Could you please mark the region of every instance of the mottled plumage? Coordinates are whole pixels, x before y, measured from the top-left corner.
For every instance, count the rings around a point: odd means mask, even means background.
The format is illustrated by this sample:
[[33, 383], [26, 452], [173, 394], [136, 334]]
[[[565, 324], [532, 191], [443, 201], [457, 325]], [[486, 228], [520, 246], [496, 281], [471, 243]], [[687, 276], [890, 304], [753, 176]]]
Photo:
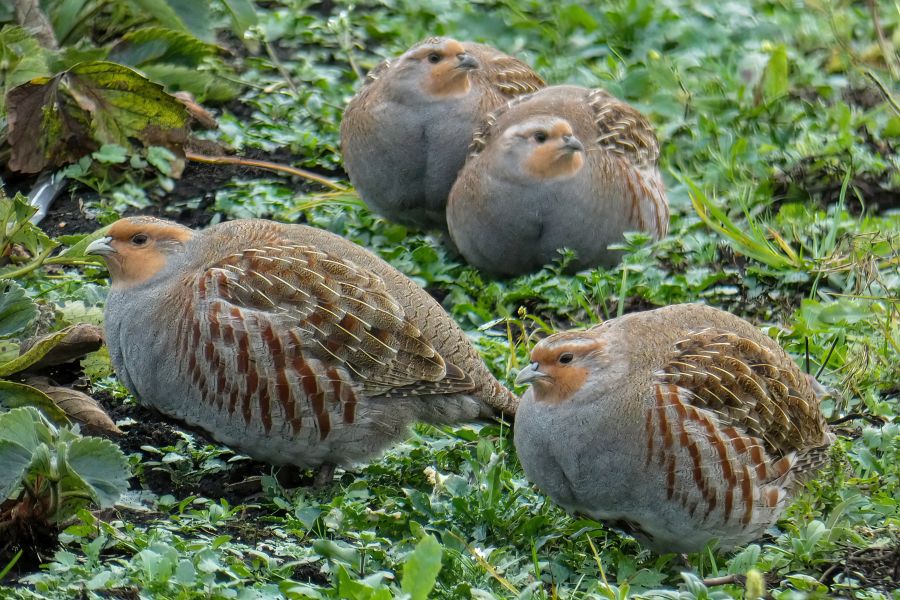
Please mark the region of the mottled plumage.
[[416, 227], [446, 229], [444, 212], [448, 193], [464, 161], [474, 131], [485, 115], [516, 95], [534, 91], [544, 86], [543, 80], [524, 63], [486, 45], [443, 38], [429, 38], [415, 45], [397, 59], [382, 62], [370, 72], [360, 90], [347, 106], [341, 125], [341, 141], [345, 167], [360, 196], [371, 209], [391, 220]]
[[209, 432], [212, 437], [257, 459], [272, 463], [305, 466], [345, 464], [365, 460], [405, 433], [407, 425], [416, 420], [440, 423], [469, 420], [490, 414], [495, 409], [514, 413], [516, 400], [490, 374], [464, 333], [427, 293], [372, 253], [331, 233], [308, 227], [257, 220], [227, 222], [196, 232], [167, 221], [142, 217], [119, 220], [90, 250], [106, 257], [113, 284], [106, 304], [105, 333], [117, 376], [143, 403]]
[[747, 322], [724, 311], [688, 303], [625, 316], [584, 331], [565, 332], [543, 339], [532, 351], [533, 364], [521, 372], [518, 380], [534, 384], [521, 399], [515, 427], [515, 444], [526, 475], [566, 510], [600, 519], [632, 534], [657, 551], [695, 552], [715, 538], [722, 550], [749, 543], [777, 520], [800, 485], [826, 462], [833, 435], [829, 432], [809, 379], [776, 343]]
[[501, 275], [515, 275], [534, 271], [560, 257], [558, 250], [565, 246], [577, 252], [574, 268], [614, 265], [620, 253], [606, 249], [611, 244], [622, 241], [622, 233], [629, 230], [646, 231], [657, 239], [666, 235], [669, 215], [668, 202], [658, 166], [659, 146], [651, 125], [638, 111], [602, 90], [591, 90], [574, 86], [554, 86], [515, 99], [488, 116], [474, 135], [470, 156], [451, 191], [447, 207], [448, 228], [453, 241], [470, 265]]

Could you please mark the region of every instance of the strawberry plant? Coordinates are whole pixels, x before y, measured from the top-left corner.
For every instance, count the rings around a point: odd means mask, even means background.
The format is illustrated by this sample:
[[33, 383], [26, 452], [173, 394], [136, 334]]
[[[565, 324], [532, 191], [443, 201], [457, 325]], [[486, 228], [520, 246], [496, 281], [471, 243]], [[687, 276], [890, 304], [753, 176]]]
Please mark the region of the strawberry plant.
[[0, 537], [4, 540], [0, 549], [0, 555], [5, 555], [10, 546], [20, 545], [54, 528], [91, 502], [105, 508], [111, 506], [128, 486], [129, 468], [125, 456], [115, 444], [105, 439], [81, 436], [77, 428], [57, 427], [34, 407], [22, 407], [0, 414], [0, 499]]

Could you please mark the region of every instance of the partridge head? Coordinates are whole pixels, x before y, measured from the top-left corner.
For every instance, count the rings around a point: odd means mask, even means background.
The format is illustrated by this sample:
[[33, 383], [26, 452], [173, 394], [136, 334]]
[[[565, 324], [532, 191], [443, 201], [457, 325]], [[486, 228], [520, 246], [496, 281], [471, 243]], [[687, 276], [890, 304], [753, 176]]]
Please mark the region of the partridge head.
[[471, 155], [458, 176], [448, 199], [447, 218], [450, 236], [470, 265], [501, 275], [517, 275], [536, 270], [558, 258], [563, 246], [576, 251], [575, 269], [616, 263], [619, 255], [607, 246], [620, 241], [625, 230], [645, 231], [659, 239], [667, 232], [669, 211], [664, 187], [658, 168], [659, 145], [649, 123], [639, 112], [603, 91], [570, 86], [553, 86], [513, 100], [490, 115], [475, 134]]
[[744, 320], [723, 311], [699, 305], [685, 304], [623, 316], [588, 330], [558, 333], [541, 341], [532, 350], [532, 363], [520, 372], [517, 382], [532, 384], [521, 399], [514, 430], [515, 445], [526, 475], [567, 511], [587, 515], [631, 534], [656, 551], [696, 552], [715, 539], [722, 551], [751, 542], [773, 525], [803, 482], [825, 463], [834, 437], [827, 428], [811, 383], [779, 345]]
[[117, 376], [139, 400], [165, 414], [206, 430], [213, 438], [261, 461], [308, 467], [354, 463], [370, 457], [401, 436], [413, 420], [441, 423], [470, 420], [500, 411], [515, 412], [515, 398], [492, 377], [464, 333], [426, 292], [369, 251], [330, 233], [304, 226], [257, 220], [227, 222], [198, 231], [147, 216], [119, 220], [87, 249], [106, 258], [112, 282], [105, 310], [105, 335]]
[[487, 114], [514, 96], [536, 90], [544, 86], [543, 80], [523, 62], [485, 45], [446, 38], [429, 38], [415, 45], [397, 59], [383, 62], [372, 70], [359, 92], [348, 104], [341, 125], [341, 141], [345, 167], [359, 194], [369, 207], [390, 220], [416, 227], [446, 229], [444, 212], [448, 193], [459, 170], [463, 165], [474, 130]]

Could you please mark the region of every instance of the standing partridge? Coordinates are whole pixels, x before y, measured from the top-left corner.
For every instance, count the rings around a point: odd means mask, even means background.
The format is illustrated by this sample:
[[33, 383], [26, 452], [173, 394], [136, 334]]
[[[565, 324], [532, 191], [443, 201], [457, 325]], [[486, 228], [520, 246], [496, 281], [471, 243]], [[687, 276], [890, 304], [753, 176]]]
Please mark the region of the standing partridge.
[[825, 462], [834, 436], [829, 432], [809, 380], [778, 344], [747, 322], [728, 313], [701, 305], [685, 304], [619, 317], [585, 331], [562, 332], [546, 338], [533, 347], [531, 365], [521, 371], [516, 382], [532, 384], [523, 396], [516, 416], [514, 442], [526, 475], [567, 511], [587, 515], [631, 534], [656, 551], [695, 552], [715, 538], [723, 551], [756, 539], [780, 517], [793, 493]]
[[658, 165], [659, 146], [651, 125], [639, 112], [603, 91], [571, 86], [553, 86], [512, 101], [488, 117], [474, 136], [472, 151], [449, 196], [446, 214], [450, 235], [464, 258], [475, 267], [500, 275], [515, 275], [532, 272], [560, 257], [558, 250], [566, 246], [576, 252], [573, 268], [614, 265], [620, 254], [607, 248], [610, 244], [622, 241], [623, 231], [642, 230], [659, 239], [667, 233], [669, 215], [668, 204]]
[[105, 256], [112, 282], [105, 309], [105, 332], [112, 362], [120, 381], [142, 402], [165, 414], [206, 430], [217, 440], [264, 462], [310, 467], [357, 463], [375, 454], [405, 433], [414, 420], [439, 423], [469, 420], [489, 415], [494, 408], [512, 414], [517, 399], [492, 377], [467, 337], [436, 301], [397, 270], [368, 251], [336, 235], [310, 227], [259, 220], [228, 221], [199, 232], [156, 218], [132, 217], [115, 222], [106, 236], [91, 243], [86, 252]]
[[429, 38], [417, 44], [395, 60], [382, 62], [369, 73], [362, 87], [346, 108], [341, 125], [341, 142], [345, 167], [353, 184], [366, 204], [374, 211], [395, 222], [422, 228], [446, 229], [445, 208], [448, 193], [465, 159], [474, 131], [487, 114], [516, 95], [534, 91], [545, 85], [542, 79], [526, 64], [489, 46], [445, 38]]

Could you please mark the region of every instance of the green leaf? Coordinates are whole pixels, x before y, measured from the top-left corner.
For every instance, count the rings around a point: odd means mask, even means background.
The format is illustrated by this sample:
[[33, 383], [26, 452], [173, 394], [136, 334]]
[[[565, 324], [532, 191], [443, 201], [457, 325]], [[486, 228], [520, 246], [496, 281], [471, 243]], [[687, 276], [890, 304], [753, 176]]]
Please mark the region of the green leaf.
[[16, 334], [27, 328], [37, 316], [38, 312], [37, 307], [21, 286], [10, 280], [0, 280], [0, 337], [8, 337]]
[[[0, 256], [5, 256], [9, 254], [11, 245], [15, 244], [21, 246], [32, 256], [34, 261], [42, 261], [58, 244], [52, 240], [39, 228], [28, 221], [36, 213], [37, 208], [29, 204], [28, 199], [18, 192], [12, 200], [0, 194]], [[12, 263], [0, 268], [0, 278], [15, 278], [8, 275], [27, 268], [18, 263]]]
[[413, 552], [404, 563], [401, 587], [404, 592], [410, 594], [412, 600], [426, 600], [434, 586], [438, 575], [441, 569], [442, 548], [439, 542], [432, 535], [425, 535], [417, 545]]
[[19, 354], [19, 343], [9, 340], [0, 340], [0, 365], [16, 358]]
[[94, 500], [102, 507], [112, 506], [127, 488], [130, 475], [127, 458], [118, 446], [108, 440], [95, 437], [84, 437], [72, 441], [67, 448], [65, 467], [60, 467], [66, 482], [69, 476], [76, 475], [77, 479], [71, 481], [82, 481], [87, 485]]
[[38, 409], [49, 419], [58, 425], [64, 425], [70, 422], [65, 412], [57, 406], [51, 398], [39, 390], [31, 386], [10, 381], [0, 380], [0, 409], [10, 409], [29, 406]]
[[82, 21], [83, 13], [85, 6], [89, 4], [92, 0], [60, 0], [62, 1], [50, 3], [47, 9], [47, 14], [50, 19], [57, 38], [63, 44], [72, 32]]
[[145, 14], [151, 14], [161, 24], [170, 29], [186, 31], [203, 40], [213, 41], [212, 20], [209, 13], [209, 5], [208, 1], [186, 0], [130, 0], [142, 9]]
[[128, 158], [126, 148], [117, 144], [109, 143], [101, 146], [100, 150], [93, 152], [90, 156], [97, 161], [106, 164], [120, 164], [125, 162]]
[[769, 60], [766, 67], [762, 82], [763, 88], [763, 98], [767, 104], [787, 94], [790, 88], [788, 59], [786, 47], [782, 44], [777, 46], [771, 50]]
[[818, 319], [824, 323], [831, 324], [849, 324], [858, 322], [865, 319], [870, 319], [874, 316], [871, 310], [866, 303], [860, 301], [844, 300], [838, 300], [824, 305], [818, 315]]
[[190, 67], [196, 67], [206, 58], [214, 55], [217, 51], [216, 47], [199, 40], [188, 32], [160, 27], [144, 27], [125, 33], [110, 52], [109, 59], [115, 62], [134, 67], [142, 68], [148, 64], [161, 63]]
[[15, 26], [4, 26], [0, 31], [0, 81], [2, 85], [0, 89], [0, 114], [5, 113], [5, 100], [7, 92], [11, 89], [37, 77], [46, 76], [50, 74], [46, 58], [46, 53], [37, 40], [21, 27]]
[[239, 38], [243, 38], [245, 32], [250, 27], [258, 24], [258, 20], [255, 7], [249, 0], [220, 0], [230, 15], [232, 23], [232, 29]]
[[166, 0], [130, 0], [145, 14], [153, 15], [156, 21], [166, 28], [173, 30], [188, 31], [187, 27], [176, 11], [172, 8]]
[[0, 439], [0, 503], [1, 505], [19, 485], [32, 459], [32, 452], [23, 446], [10, 440]]
[[168, 176], [172, 176], [172, 166], [177, 158], [172, 152], [165, 148], [157, 146], [152, 146], [147, 151], [147, 162], [155, 167], [161, 173]]
[[383, 574], [377, 573], [361, 581], [354, 580], [347, 571], [345, 565], [339, 565], [337, 573], [337, 589], [338, 597], [349, 600], [389, 600], [393, 597], [389, 589], [382, 584]]
[[33, 453], [41, 442], [41, 436], [38, 430], [38, 423], [43, 423], [39, 412], [32, 407], [13, 408], [9, 412], [0, 413], [0, 440], [5, 440], [19, 445], [26, 449], [29, 453]]
[[54, 262], [59, 262], [60, 257], [70, 258], [74, 260], [85, 260], [95, 262], [98, 264], [103, 264], [102, 259], [93, 255], [89, 256], [84, 254], [85, 250], [90, 243], [102, 237], [105, 237], [111, 225], [108, 225], [84, 237], [74, 244], [62, 251], [58, 256], [54, 257]]
[[198, 70], [197, 68], [166, 63], [153, 63], [142, 66], [142, 70], [148, 77], [165, 85], [167, 89], [187, 91], [194, 95], [198, 102], [211, 101], [223, 102], [235, 98], [240, 92], [240, 87], [232, 82], [219, 76], [212, 72]]

